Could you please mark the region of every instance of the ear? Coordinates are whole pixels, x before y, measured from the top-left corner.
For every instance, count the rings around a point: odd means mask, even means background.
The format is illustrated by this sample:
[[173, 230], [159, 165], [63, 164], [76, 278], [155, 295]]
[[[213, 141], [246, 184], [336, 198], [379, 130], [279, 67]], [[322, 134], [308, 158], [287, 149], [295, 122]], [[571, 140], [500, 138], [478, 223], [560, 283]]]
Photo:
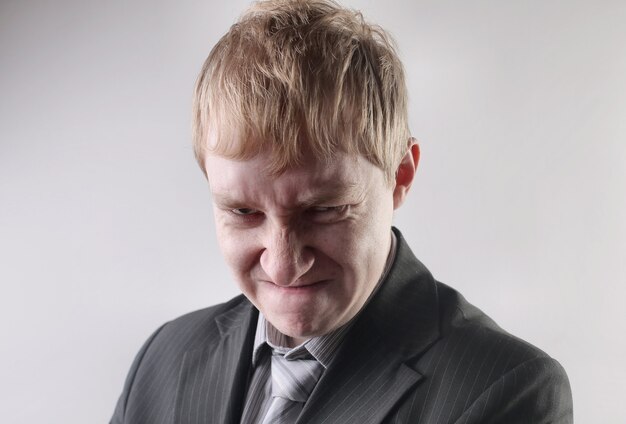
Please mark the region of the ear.
[[415, 138], [411, 137], [408, 142], [408, 149], [401, 161], [396, 172], [395, 185], [393, 192], [394, 209], [396, 209], [402, 205], [407, 195], [415, 176], [420, 156], [420, 149]]

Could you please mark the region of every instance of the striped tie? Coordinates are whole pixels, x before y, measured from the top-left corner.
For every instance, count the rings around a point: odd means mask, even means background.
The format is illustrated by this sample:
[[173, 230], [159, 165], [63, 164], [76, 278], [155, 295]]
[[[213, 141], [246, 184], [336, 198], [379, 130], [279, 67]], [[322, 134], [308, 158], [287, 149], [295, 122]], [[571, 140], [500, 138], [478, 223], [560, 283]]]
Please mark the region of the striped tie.
[[294, 424], [311, 392], [315, 386], [323, 370], [323, 366], [314, 359], [300, 359], [288, 360], [282, 355], [274, 353], [271, 359], [272, 391], [272, 401], [262, 424]]

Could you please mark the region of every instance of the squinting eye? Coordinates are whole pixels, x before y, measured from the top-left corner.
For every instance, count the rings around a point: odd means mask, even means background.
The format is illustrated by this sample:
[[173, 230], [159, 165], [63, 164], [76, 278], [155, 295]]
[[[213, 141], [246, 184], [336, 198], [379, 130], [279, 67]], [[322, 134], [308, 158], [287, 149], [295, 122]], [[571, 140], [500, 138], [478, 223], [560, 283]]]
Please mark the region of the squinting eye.
[[314, 222], [322, 224], [329, 224], [333, 223], [338, 222], [345, 218], [349, 209], [349, 205], [342, 205], [340, 206], [313, 206], [308, 209], [308, 213], [311, 220]]
[[338, 212], [339, 212], [345, 209], [345, 206], [315, 206], [310, 209], [312, 212], [317, 213]]
[[240, 215], [243, 216], [252, 215], [258, 213], [258, 210], [257, 210], [250, 208], [236, 208], [238, 209], [233, 209], [230, 211], [236, 215]]
[[331, 207], [317, 206], [311, 208], [311, 211], [316, 212], [327, 212], [332, 211], [336, 209], [336, 207]]

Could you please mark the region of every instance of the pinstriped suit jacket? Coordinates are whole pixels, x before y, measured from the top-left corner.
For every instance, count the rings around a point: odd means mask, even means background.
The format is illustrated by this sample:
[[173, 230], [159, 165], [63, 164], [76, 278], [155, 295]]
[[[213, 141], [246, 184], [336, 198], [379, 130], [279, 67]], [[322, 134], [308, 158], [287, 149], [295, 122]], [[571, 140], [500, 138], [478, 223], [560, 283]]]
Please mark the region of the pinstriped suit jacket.
[[[567, 376], [559, 363], [538, 349], [504, 331], [478, 309], [467, 303], [459, 293], [435, 280], [424, 266], [415, 258], [398, 231], [394, 229], [398, 238], [396, 259], [383, 285], [359, 316], [335, 358], [323, 375], [302, 411], [298, 423], [429, 423], [572, 423], [572, 397]], [[226, 303], [189, 314], [166, 324], [156, 331], [144, 345], [134, 361], [111, 422], [115, 424], [180, 424], [239, 423], [250, 371], [252, 347], [258, 311], [241, 295]]]

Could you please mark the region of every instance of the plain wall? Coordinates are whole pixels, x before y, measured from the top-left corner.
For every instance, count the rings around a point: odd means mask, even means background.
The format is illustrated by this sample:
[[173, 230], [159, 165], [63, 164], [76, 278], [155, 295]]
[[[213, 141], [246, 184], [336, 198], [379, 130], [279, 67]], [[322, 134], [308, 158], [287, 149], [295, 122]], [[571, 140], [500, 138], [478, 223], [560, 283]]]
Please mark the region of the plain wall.
[[[0, 10], [0, 415], [6, 423], [107, 423], [132, 359], [147, 336], [160, 324], [186, 312], [226, 300], [238, 294], [216, 246], [208, 188], [194, 161], [190, 141], [190, 107], [193, 82], [209, 50], [244, 8], [245, 1], [1, 1]], [[622, 308], [626, 288], [626, 2], [616, 1], [352, 1], [346, 2], [394, 33], [409, 77], [411, 127], [422, 146], [421, 165], [408, 202], [397, 212], [396, 221], [416, 253], [440, 281], [452, 285], [509, 331], [541, 347], [565, 366], [573, 387], [576, 422], [616, 423], [623, 419], [626, 317]]]

